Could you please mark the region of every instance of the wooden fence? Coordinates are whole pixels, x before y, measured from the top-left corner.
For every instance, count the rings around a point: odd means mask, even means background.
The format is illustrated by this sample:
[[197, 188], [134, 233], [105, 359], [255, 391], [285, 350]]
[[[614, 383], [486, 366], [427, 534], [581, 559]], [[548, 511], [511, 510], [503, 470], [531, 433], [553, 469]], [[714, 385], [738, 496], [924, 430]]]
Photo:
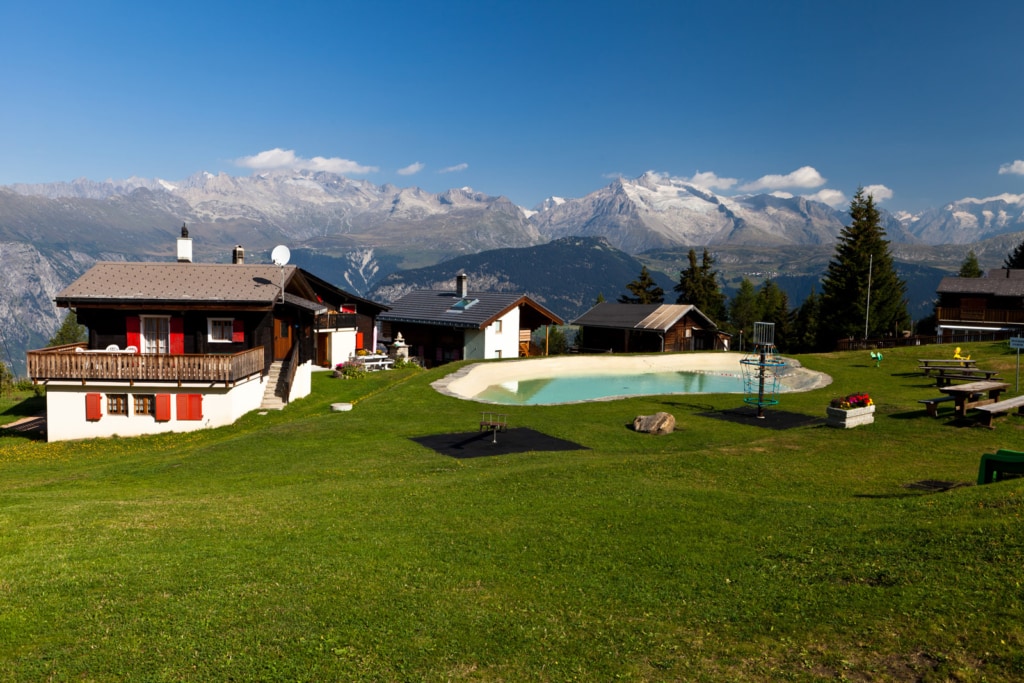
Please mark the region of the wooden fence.
[[144, 354], [87, 350], [81, 343], [26, 352], [28, 376], [36, 383], [54, 380], [78, 380], [84, 384], [88, 381], [134, 381], [214, 382], [228, 385], [264, 371], [265, 356], [263, 346], [233, 354], [188, 354], [184, 355]]

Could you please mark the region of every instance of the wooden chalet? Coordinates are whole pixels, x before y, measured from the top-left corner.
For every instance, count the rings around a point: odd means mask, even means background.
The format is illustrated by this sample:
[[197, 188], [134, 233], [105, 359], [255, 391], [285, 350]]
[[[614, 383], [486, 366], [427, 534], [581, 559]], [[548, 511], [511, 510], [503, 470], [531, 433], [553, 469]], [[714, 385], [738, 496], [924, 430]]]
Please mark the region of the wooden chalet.
[[651, 353], [727, 349], [727, 336], [720, 333], [716, 324], [693, 305], [651, 304], [630, 304], [606, 302], [598, 304], [571, 323], [580, 327], [580, 350], [584, 352], [636, 352]]
[[401, 334], [411, 354], [420, 358], [428, 366], [464, 359], [514, 358], [532, 355], [530, 341], [533, 330], [545, 325], [557, 325], [565, 323], [562, 319], [525, 295], [512, 293], [469, 291], [467, 275], [458, 275], [455, 291], [420, 290], [412, 292], [390, 304], [391, 309], [378, 315], [383, 339], [392, 339]]
[[1024, 269], [992, 269], [982, 278], [943, 277], [937, 289], [938, 298], [937, 313], [938, 323], [937, 334], [939, 338], [974, 333], [1007, 333], [1012, 336], [1024, 336]]
[[184, 227], [177, 262], [101, 262], [55, 296], [57, 306], [74, 309], [79, 323], [88, 328], [88, 342], [27, 352], [27, 369], [32, 381], [47, 385], [47, 431], [49, 440], [176, 431], [228, 424], [253, 408], [277, 408], [310, 392], [310, 372], [314, 363], [328, 364], [332, 342], [353, 354], [363, 334], [372, 342], [376, 314], [387, 308], [351, 295], [293, 265], [245, 264], [242, 248], [236, 248], [232, 264], [199, 264], [191, 262], [191, 245]]

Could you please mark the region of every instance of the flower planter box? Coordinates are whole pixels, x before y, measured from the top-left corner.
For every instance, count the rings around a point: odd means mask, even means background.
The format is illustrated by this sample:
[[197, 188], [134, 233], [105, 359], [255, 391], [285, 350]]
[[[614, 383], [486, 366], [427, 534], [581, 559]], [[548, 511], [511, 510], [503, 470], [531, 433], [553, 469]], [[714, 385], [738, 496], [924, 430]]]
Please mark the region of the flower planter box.
[[866, 407], [846, 409], [846, 410], [829, 406], [827, 409], [827, 425], [832, 427], [843, 428], [850, 428], [865, 424], [872, 424], [874, 420], [875, 405], [871, 405]]

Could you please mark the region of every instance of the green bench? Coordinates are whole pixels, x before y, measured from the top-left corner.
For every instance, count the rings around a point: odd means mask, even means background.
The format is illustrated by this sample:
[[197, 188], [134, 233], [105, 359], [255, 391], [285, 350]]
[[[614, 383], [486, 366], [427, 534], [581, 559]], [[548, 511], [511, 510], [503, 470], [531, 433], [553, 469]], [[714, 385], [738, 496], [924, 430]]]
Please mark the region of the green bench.
[[1003, 480], [1005, 474], [1015, 474], [1024, 475], [1024, 452], [1001, 449], [994, 454], [985, 454], [981, 457], [977, 483], [981, 485]]

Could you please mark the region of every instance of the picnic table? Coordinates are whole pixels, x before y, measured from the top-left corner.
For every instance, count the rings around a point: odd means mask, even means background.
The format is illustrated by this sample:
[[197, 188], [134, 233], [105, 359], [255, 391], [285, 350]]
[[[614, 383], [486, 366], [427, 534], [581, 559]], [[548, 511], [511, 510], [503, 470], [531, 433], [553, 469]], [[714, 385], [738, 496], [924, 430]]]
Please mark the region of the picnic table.
[[360, 359], [365, 369], [369, 371], [387, 370], [392, 368], [394, 364], [394, 360], [386, 356], [375, 356], [364, 356]]
[[949, 366], [933, 366], [929, 369], [935, 370], [937, 386], [945, 386], [951, 384], [953, 380], [975, 381], [976, 380], [994, 380], [998, 375], [998, 371], [994, 370], [987, 370], [975, 368], [969, 368]]
[[929, 375], [932, 369], [947, 368], [975, 368], [977, 360], [967, 359], [918, 359], [919, 369], [923, 371], [925, 375]]
[[941, 393], [953, 396], [955, 403], [955, 416], [964, 418], [967, 410], [979, 406], [997, 402], [1001, 393], [1009, 388], [1009, 383], [991, 380], [981, 380], [959, 385], [951, 385], [938, 388]]

